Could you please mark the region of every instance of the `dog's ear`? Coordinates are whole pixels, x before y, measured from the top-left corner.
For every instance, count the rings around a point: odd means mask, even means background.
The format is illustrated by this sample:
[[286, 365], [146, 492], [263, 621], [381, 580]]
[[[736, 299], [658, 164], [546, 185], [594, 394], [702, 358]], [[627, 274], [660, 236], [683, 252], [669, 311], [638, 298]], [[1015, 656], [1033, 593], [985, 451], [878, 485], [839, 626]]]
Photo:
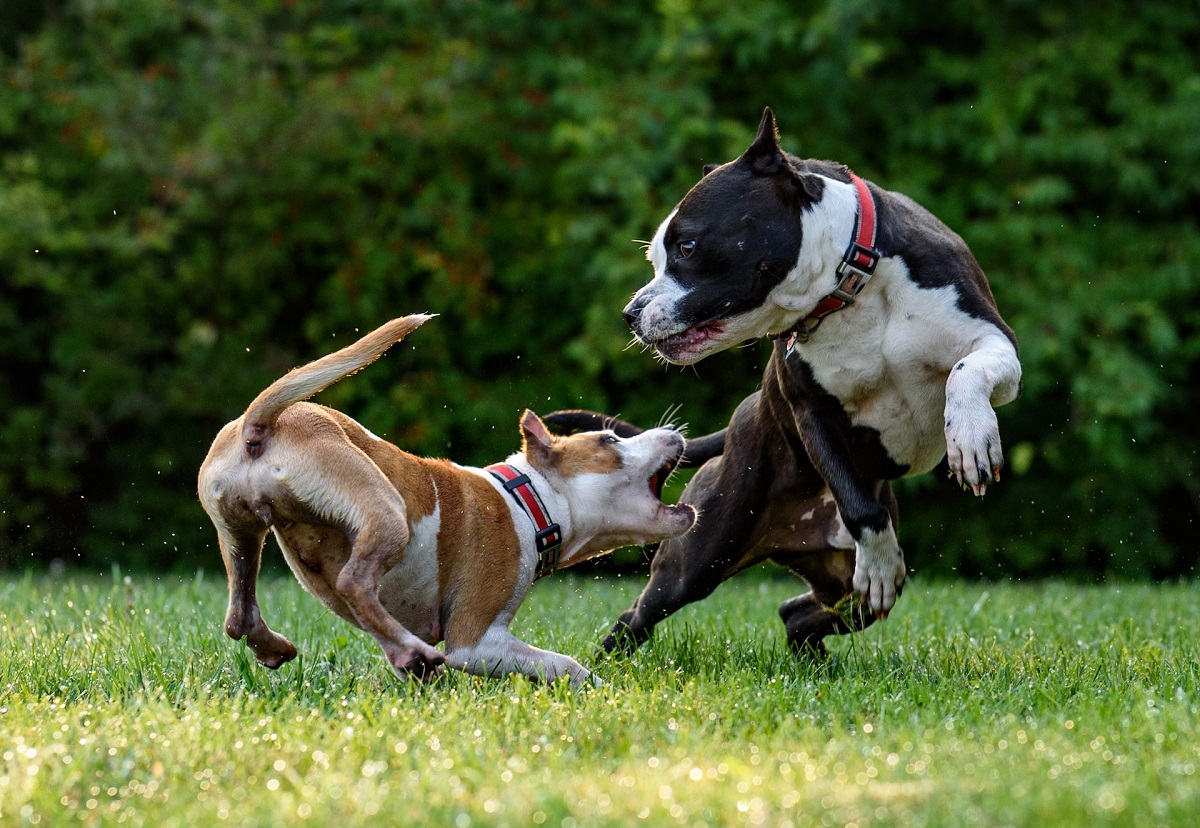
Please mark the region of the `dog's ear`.
[[520, 423], [522, 434], [522, 452], [532, 461], [536, 458], [547, 458], [551, 451], [554, 439], [540, 418], [532, 410], [526, 409], [523, 414]]
[[815, 202], [820, 200], [823, 190], [823, 182], [819, 177], [796, 170], [788, 161], [780, 145], [777, 126], [772, 110], [767, 106], [764, 111], [755, 139], [743, 155], [742, 160], [748, 163], [754, 174], [764, 176], [779, 176], [784, 188], [797, 194], [800, 198]]
[[808, 198], [813, 202], [819, 201], [822, 196], [824, 188], [824, 182], [819, 176], [808, 173], [800, 173], [795, 176], [797, 184], [804, 192]]
[[756, 175], [773, 175], [786, 168], [787, 164], [780, 146], [776, 122], [771, 108], [765, 107], [756, 137], [742, 157]]
[[718, 168], [720, 164], [711, 163], [709, 164], [705, 164], [702, 169], [702, 177], [705, 177]]

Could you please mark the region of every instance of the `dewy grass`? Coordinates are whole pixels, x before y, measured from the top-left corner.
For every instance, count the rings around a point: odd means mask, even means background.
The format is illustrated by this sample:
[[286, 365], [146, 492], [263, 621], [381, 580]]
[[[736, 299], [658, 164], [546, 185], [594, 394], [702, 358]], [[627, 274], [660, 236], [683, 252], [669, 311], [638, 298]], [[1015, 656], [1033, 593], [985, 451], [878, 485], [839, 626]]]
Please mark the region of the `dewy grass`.
[[329, 614], [289, 579], [267, 579], [259, 590], [264, 616], [299, 646], [301, 657], [274, 673], [256, 664], [245, 647], [223, 637], [224, 582], [213, 578], [18, 579], [0, 583], [0, 825], [421, 825], [905, 825], [1185, 825], [1200, 813], [1199, 610], [1194, 584], [1110, 586], [912, 583], [890, 619], [858, 636], [830, 640], [831, 656], [820, 664], [797, 660], [786, 649], [775, 609], [799, 584], [756, 572], [739, 577], [663, 624], [655, 638], [632, 657], [594, 661], [595, 645], [644, 582], [559, 575], [536, 585], [512, 628], [523, 639], [577, 656], [597, 669], [606, 686], [579, 693], [514, 677], [494, 681], [453, 673], [426, 687], [394, 679], [372, 640]]

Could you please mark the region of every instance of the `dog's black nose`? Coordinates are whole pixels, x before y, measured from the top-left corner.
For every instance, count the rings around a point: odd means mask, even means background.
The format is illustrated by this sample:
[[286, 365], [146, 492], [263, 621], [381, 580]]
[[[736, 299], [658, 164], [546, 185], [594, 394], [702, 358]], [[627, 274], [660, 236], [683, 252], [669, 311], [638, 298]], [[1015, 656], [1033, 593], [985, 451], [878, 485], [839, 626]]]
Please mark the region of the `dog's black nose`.
[[644, 304], [640, 303], [635, 299], [626, 306], [623, 311], [623, 317], [627, 325], [632, 328], [640, 317], [644, 309]]

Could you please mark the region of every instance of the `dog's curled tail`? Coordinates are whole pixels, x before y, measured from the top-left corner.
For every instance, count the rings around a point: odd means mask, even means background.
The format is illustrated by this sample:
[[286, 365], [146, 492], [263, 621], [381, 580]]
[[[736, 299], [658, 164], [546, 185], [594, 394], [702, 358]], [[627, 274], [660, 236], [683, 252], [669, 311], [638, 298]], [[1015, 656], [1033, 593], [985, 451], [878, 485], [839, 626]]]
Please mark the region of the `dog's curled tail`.
[[379, 358], [385, 351], [437, 314], [413, 314], [391, 320], [350, 345], [317, 360], [292, 370], [260, 393], [252, 402], [243, 416], [242, 436], [243, 444], [253, 458], [262, 452], [262, 441], [284, 410], [296, 403], [311, 397], [335, 382], [360, 370]]

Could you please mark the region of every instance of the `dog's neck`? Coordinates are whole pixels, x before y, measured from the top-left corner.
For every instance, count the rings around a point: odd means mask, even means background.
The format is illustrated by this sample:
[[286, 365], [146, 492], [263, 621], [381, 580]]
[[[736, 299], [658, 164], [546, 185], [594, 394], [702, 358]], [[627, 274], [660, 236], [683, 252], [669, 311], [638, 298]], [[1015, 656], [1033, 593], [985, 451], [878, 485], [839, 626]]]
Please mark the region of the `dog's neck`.
[[[635, 544], [636, 540], [607, 531], [601, 515], [596, 515], [586, 510], [573, 508], [573, 499], [564, 492], [565, 484], [555, 476], [544, 474], [521, 453], [516, 453], [503, 461], [526, 475], [542, 500], [551, 520], [559, 525], [562, 537], [562, 545], [555, 568], [561, 568], [596, 556], [621, 546]], [[532, 524], [527, 518], [517, 531], [534, 531]]]
[[803, 242], [796, 264], [769, 298], [780, 310], [780, 322], [772, 327], [770, 334], [777, 335], [791, 328], [816, 307], [839, 283], [837, 269], [849, 243], [854, 237], [858, 212], [858, 195], [854, 184], [825, 178], [822, 198], [812, 208], [801, 214], [801, 230]]

